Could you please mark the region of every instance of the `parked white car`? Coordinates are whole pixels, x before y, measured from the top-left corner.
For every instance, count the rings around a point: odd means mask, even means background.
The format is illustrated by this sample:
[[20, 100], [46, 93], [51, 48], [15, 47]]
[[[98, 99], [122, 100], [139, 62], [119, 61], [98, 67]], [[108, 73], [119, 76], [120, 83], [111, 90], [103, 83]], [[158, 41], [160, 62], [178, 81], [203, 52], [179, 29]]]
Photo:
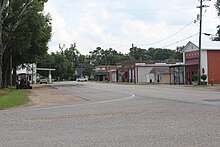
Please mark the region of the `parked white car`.
[[77, 82], [81, 82], [88, 81], [88, 79], [84, 77], [81, 77], [76, 79]]
[[44, 83], [47, 84], [48, 83], [48, 79], [44, 77], [41, 77], [39, 83], [40, 81], [40, 84]]

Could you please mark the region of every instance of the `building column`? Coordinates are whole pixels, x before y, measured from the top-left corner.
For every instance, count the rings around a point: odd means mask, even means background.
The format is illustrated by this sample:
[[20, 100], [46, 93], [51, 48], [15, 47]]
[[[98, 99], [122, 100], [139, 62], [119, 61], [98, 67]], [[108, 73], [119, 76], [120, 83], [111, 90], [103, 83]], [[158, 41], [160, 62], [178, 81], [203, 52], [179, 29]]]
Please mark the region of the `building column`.
[[51, 69], [50, 71], [49, 69], [49, 83], [53, 83], [52, 82]]

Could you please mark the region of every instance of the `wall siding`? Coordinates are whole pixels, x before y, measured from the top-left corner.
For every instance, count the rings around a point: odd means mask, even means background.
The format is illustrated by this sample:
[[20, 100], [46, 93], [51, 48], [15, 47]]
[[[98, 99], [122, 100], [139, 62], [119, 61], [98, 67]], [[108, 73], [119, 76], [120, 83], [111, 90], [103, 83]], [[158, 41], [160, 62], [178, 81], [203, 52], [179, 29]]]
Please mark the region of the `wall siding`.
[[212, 78], [214, 81], [214, 83], [219, 84], [220, 84], [220, 51], [216, 51], [210, 50], [208, 52], [208, 77], [209, 77], [208, 81], [210, 85]]

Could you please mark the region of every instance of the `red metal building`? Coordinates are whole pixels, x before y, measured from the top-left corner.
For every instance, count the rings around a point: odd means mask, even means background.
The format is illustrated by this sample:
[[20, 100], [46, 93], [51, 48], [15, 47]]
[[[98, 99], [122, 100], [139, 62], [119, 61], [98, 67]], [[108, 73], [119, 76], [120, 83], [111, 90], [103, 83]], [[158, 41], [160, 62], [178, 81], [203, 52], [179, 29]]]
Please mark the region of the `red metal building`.
[[220, 84], [220, 43], [218, 42], [210, 42], [210, 47], [203, 46], [201, 50], [201, 66], [199, 70], [199, 48], [194, 43], [190, 42], [189, 41], [183, 50], [183, 61], [185, 65], [185, 72], [184, 70], [185, 76], [185, 84], [188, 84], [192, 82], [192, 75], [200, 72], [201, 74], [205, 74], [207, 75], [207, 79], [206, 81], [210, 84], [212, 80], [217, 84]]

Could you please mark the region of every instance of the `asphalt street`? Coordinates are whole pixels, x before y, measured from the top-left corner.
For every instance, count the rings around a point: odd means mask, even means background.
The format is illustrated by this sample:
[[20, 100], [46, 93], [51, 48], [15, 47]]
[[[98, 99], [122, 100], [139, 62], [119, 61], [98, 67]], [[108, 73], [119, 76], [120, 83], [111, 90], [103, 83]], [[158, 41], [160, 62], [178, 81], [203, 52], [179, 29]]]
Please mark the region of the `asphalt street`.
[[57, 146], [96, 147], [118, 147], [173, 147], [220, 147], [220, 92], [200, 90], [192, 88], [191, 89], [181, 86], [159, 85], [124, 85], [103, 83], [87, 82], [64, 82], [62, 83], [55, 83], [53, 86], [68, 93], [83, 99], [83, 101], [72, 104], [64, 105], [57, 105], [46, 107], [32, 107], [20, 108], [9, 110], [4, 110], [0, 111], [0, 146], [7, 147], [36, 147], [40, 146], [51, 147]]

